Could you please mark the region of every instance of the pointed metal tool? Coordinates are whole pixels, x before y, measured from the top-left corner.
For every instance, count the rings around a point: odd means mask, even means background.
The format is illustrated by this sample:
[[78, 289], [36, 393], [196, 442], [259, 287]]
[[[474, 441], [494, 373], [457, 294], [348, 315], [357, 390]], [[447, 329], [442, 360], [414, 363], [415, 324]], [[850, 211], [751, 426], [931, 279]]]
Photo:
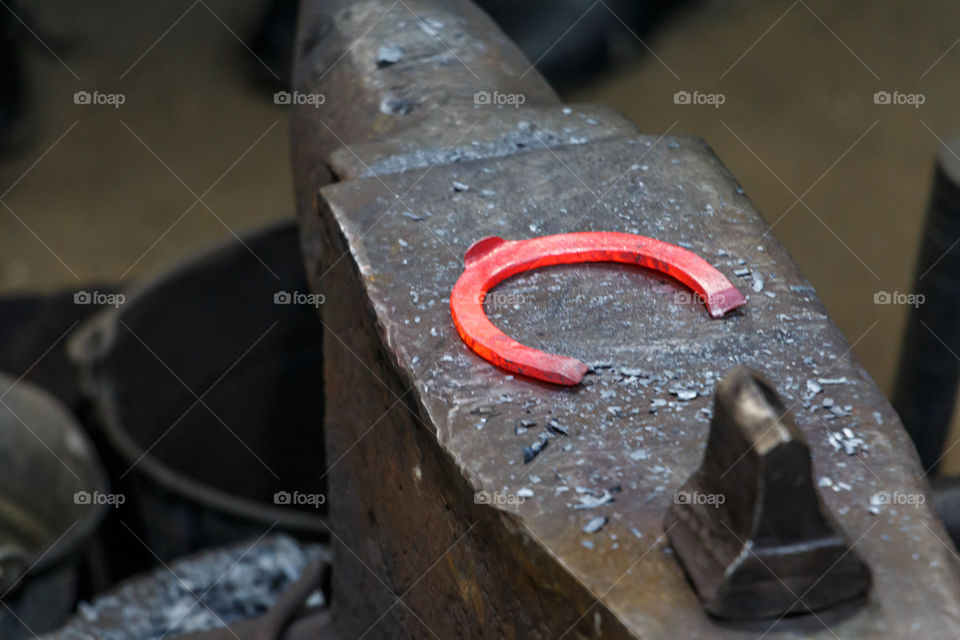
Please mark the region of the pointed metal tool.
[[751, 370], [741, 366], [728, 373], [717, 387], [713, 420], [702, 465], [678, 491], [664, 523], [671, 543], [708, 614], [731, 620], [754, 620], [823, 609], [866, 593], [870, 584], [870, 572], [849, 544], [817, 494], [811, 472], [810, 451], [806, 441], [772, 388]]

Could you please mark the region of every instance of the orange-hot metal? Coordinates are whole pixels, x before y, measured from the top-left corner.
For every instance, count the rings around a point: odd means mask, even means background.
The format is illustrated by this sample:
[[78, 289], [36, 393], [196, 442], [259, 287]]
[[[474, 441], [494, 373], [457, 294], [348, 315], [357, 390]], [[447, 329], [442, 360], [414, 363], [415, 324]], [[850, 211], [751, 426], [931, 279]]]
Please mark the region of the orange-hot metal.
[[509, 242], [499, 237], [483, 238], [472, 245], [465, 254], [465, 269], [455, 285], [450, 298], [451, 311], [458, 333], [470, 348], [486, 360], [509, 371], [555, 384], [571, 386], [579, 383], [589, 367], [577, 359], [548, 353], [525, 346], [508, 336], [491, 323], [483, 310], [483, 300], [488, 291], [507, 278], [538, 268], [557, 265], [593, 262], [616, 262], [653, 269], [676, 279], [701, 296], [711, 316], [717, 318], [744, 304], [745, 298], [722, 273], [696, 254], [686, 249], [645, 236], [615, 232], [578, 232]]

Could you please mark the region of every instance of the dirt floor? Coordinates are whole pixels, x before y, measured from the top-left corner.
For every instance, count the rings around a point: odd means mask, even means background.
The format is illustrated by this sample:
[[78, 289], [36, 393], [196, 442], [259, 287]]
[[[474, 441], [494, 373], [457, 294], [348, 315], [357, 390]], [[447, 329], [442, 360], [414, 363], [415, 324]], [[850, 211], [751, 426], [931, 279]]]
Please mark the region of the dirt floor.
[[[257, 62], [236, 37], [248, 35], [259, 14], [260, 2], [132, 3], [100, 0], [80, 5], [58, 1], [27, 11], [44, 30], [42, 37], [57, 57], [36, 42], [31, 44], [30, 71], [35, 134], [28, 147], [4, 158], [0, 170], [4, 185], [14, 184], [2, 200], [10, 207], [0, 219], [0, 283], [4, 290], [66, 286], [92, 280], [138, 279], [156, 272], [179, 257], [293, 211], [286, 111], [249, 80]], [[75, 91], [123, 94], [125, 101], [121, 106], [74, 104]]]
[[[948, 2], [786, 0], [779, 2], [709, 0], [684, 11], [645, 43], [651, 50], [566, 97], [572, 101], [602, 101], [618, 107], [650, 133], [690, 133], [704, 137], [713, 146], [799, 263], [872, 376], [883, 389], [890, 390], [907, 308], [873, 303], [876, 292], [908, 292], [937, 141], [960, 131], [957, 114], [960, 66], [960, 4]], [[250, 80], [259, 64], [239, 40], [248, 36], [263, 5], [252, 0], [150, 3], [97, 0], [80, 4], [57, 0], [28, 8], [22, 15], [43, 43], [31, 38], [29, 61], [33, 135], [23, 147], [0, 158], [0, 282], [0, 292], [73, 287], [82, 282], [142, 279], [189, 253], [293, 211], [285, 110]], [[124, 95], [120, 107], [74, 103], [77, 91]], [[922, 96], [923, 105], [875, 104], [877, 91]], [[697, 99], [720, 104], [676, 104], [675, 93], [685, 91]], [[625, 31], [617, 38], [627, 50], [643, 48]], [[945, 468], [960, 470], [958, 446]]]

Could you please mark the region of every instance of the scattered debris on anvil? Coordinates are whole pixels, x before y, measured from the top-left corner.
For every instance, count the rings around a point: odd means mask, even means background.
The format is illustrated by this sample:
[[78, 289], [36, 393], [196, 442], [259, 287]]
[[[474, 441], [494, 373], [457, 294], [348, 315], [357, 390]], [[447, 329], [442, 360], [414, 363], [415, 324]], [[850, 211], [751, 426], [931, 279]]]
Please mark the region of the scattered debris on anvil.
[[[622, 427], [629, 418], [639, 413], [635, 408], [627, 414], [616, 403], [618, 395], [640, 392], [649, 397], [649, 414], [655, 415], [664, 410], [679, 411], [691, 403], [698, 405], [697, 418], [707, 423], [712, 415], [712, 398], [720, 373], [708, 369], [693, 375], [683, 370], [652, 371], [642, 367], [616, 365], [608, 360], [590, 363], [584, 382], [586, 388], [605, 380], [598, 395], [615, 424]], [[789, 378], [790, 390], [800, 398], [799, 402], [827, 425], [839, 420], [846, 423], [826, 430], [827, 441], [832, 450], [851, 456], [868, 452], [870, 448], [866, 434], [862, 433], [851, 406], [824, 394], [824, 390], [832, 389], [838, 392], [851, 382], [845, 377], [829, 375], [830, 367], [819, 368], [815, 356], [807, 356], [801, 363], [813, 373], [809, 378]], [[530, 465], [550, 446], [554, 438], [571, 436], [566, 421], [558, 417], [521, 418], [514, 426], [515, 435], [526, 437], [540, 424], [544, 429], [523, 446], [523, 462]], [[566, 505], [574, 510], [597, 509], [613, 502], [622, 487], [617, 485], [605, 489], [569, 484], [567, 479], [557, 474], [561, 483], [554, 488], [554, 496], [561, 496], [572, 488], [576, 500]], [[647, 473], [665, 472], [664, 466], [644, 461], [656, 462], [646, 446], [634, 446], [628, 455], [632, 461], [645, 463]], [[853, 488], [847, 483], [822, 477], [818, 485], [821, 490], [848, 491]], [[598, 533], [608, 521], [607, 516], [596, 516], [583, 525], [584, 533]], [[517, 495], [527, 498], [533, 497], [533, 491], [526, 486], [516, 491]], [[587, 549], [595, 549], [595, 542], [587, 540], [581, 543]], [[529, 478], [535, 485], [542, 482], [541, 477], [530, 474]], [[559, 450], [570, 451], [573, 447], [572, 439]], [[874, 413], [874, 420], [882, 424], [882, 417]], [[618, 392], [616, 387], [625, 387], [632, 391]], [[872, 505], [867, 508], [876, 514], [878, 506]], [[668, 492], [668, 483], [661, 487], [663, 493]]]
[[601, 491], [579, 486], [575, 487], [575, 491], [578, 495], [579, 504], [572, 507], [575, 509], [591, 509], [608, 504], [614, 501], [614, 494], [621, 493], [621, 485], [617, 485]]
[[595, 533], [601, 530], [608, 521], [608, 518], [604, 516], [600, 516], [591, 519], [582, 529], [585, 533]]
[[546, 448], [550, 438], [549, 433], [544, 432], [538, 435], [538, 439], [532, 444], [523, 448], [523, 460], [525, 464], [532, 461]]

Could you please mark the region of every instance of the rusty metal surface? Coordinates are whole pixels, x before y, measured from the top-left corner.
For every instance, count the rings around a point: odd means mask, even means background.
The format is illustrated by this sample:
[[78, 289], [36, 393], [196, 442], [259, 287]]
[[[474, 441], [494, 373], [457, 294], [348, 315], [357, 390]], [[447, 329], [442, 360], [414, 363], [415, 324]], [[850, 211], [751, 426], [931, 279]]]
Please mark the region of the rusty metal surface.
[[294, 90], [306, 94], [323, 94], [325, 101], [321, 111], [310, 104], [295, 105], [293, 111], [291, 136], [298, 211], [315, 210], [315, 188], [332, 180], [328, 165], [328, 155], [348, 141], [352, 146], [361, 140], [382, 136], [472, 104], [475, 91], [523, 92], [526, 106], [558, 105], [559, 99], [517, 48], [482, 11], [466, 0], [388, 2], [384, 0], [302, 0], [298, 18], [297, 55], [293, 81]]
[[[335, 551], [333, 623], [344, 637], [641, 638], [783, 638], [960, 638], [960, 578], [944, 531], [927, 504], [877, 504], [876, 493], [926, 496], [915, 453], [894, 412], [855, 359], [805, 279], [712, 152], [699, 139], [635, 136], [617, 115], [584, 116], [596, 107], [558, 107], [551, 91], [487, 19], [466, 2], [326, 3], [304, 1], [295, 88], [327, 95], [325, 109], [295, 108], [293, 138], [301, 232], [311, 285], [325, 293], [325, 393], [331, 518]], [[714, 381], [736, 363], [762, 371], [788, 404], [811, 447], [815, 477], [838, 524], [874, 574], [874, 588], [864, 605], [752, 625], [718, 623], [706, 615], [665, 540], [662, 520], [676, 489], [699, 466], [707, 436]], [[491, 234], [512, 239], [591, 229], [640, 233], [689, 248], [716, 266], [750, 297], [746, 306], [720, 321], [711, 320], [683, 289], [649, 273], [618, 266], [560, 267], [531, 273], [497, 287], [486, 312], [506, 333], [535, 348], [572, 355], [593, 365], [582, 386], [566, 389], [510, 377], [473, 354], [458, 338], [449, 314], [449, 293], [463, 267], [462, 254], [477, 239]], [[477, 108], [475, 91], [522, 91], [528, 98], [520, 109]], [[403, 56], [383, 66], [381, 47], [396, 44]], [[538, 139], [531, 130], [563, 133]], [[837, 447], [844, 426], [854, 434]]]
[[[908, 636], [922, 622], [925, 637], [952, 637], [960, 630], [957, 572], [941, 526], [926, 507], [871, 509], [871, 496], [881, 491], [924, 492], [915, 455], [892, 409], [850, 354], [846, 343], [781, 245], [769, 238], [758, 243], [766, 228], [730, 176], [701, 142], [688, 138], [638, 137], [433, 169], [331, 185], [322, 190], [326, 215], [341, 235], [385, 349], [425, 423], [415, 427], [435, 437], [437, 464], [462, 474], [471, 485], [455, 499], [472, 502], [472, 490], [531, 496], [501, 519], [516, 548], [541, 547], [548, 558], [531, 574], [511, 577], [550, 584], [566, 572], [601, 602], [577, 625], [591, 638], [595, 612], [624, 637], [751, 637], [757, 632], [719, 625], [706, 616], [664, 541], [661, 521], [675, 489], [699, 464], [707, 434], [713, 383], [727, 366], [744, 363], [764, 373], [795, 408], [797, 424], [810, 442], [816, 475], [843, 489], [826, 491], [823, 498], [874, 574], [875, 587], [866, 606], [844, 617], [821, 616], [844, 637]], [[523, 238], [533, 226], [545, 234], [604, 228], [646, 234], [694, 249], [736, 282], [742, 255], [753, 278], [764, 282], [761, 292], [750, 290], [747, 305], [719, 323], [711, 320], [695, 305], [682, 303], [679, 287], [642, 272], [610, 267], [543, 270], [503, 285], [498, 291], [518, 304], [490, 310], [509, 334], [545, 350], [572, 354], [589, 363], [604, 362], [582, 387], [569, 391], [506, 376], [471, 353], [458, 339], [447, 312], [447, 296], [461, 269], [459, 257], [475, 238], [493, 234]], [[856, 428], [870, 448], [855, 458], [829, 445], [831, 426], [812, 409], [806, 380], [842, 380], [830, 393], [850, 414], [833, 424]], [[369, 479], [365, 456], [392, 445], [389, 429], [365, 439], [340, 463], [344, 474]], [[342, 431], [331, 446], [359, 439], [371, 424], [334, 415], [329, 428]], [[570, 433], [554, 436], [544, 452], [526, 466], [521, 452], [554, 422]], [[325, 321], [333, 332], [347, 334], [358, 319], [325, 309]], [[423, 216], [419, 222], [397, 212], [384, 215], [394, 196], [408, 190], [404, 209]], [[428, 623], [442, 627], [444, 613], [428, 606], [416, 610]], [[613, 501], [591, 509], [582, 508], [618, 486]], [[589, 535], [582, 530], [595, 517], [608, 518], [602, 529]], [[810, 620], [782, 620], [784, 637]], [[455, 572], [462, 557], [456, 547], [443, 567]], [[365, 558], [390, 572], [400, 570], [382, 557]], [[474, 585], [496, 602], [497, 584]], [[833, 636], [814, 622], [810, 637]], [[386, 530], [410, 525], [377, 518]], [[438, 532], [438, 552], [452, 542]], [[584, 594], [554, 594], [575, 603]], [[451, 188], [454, 180], [470, 187], [462, 192]], [[573, 612], [553, 615], [568, 624]], [[537, 423], [522, 433], [521, 420]]]
[[526, 150], [575, 144], [639, 133], [636, 127], [617, 111], [604, 105], [578, 104], [575, 111], [569, 106], [558, 106], [491, 109], [483, 104], [439, 112], [434, 119], [417, 123], [383, 137], [353, 144], [348, 148], [339, 148], [330, 155], [330, 165], [337, 177], [342, 180], [425, 168], [438, 163], [443, 164], [510, 155]]
[[[514, 45], [481, 10], [466, 0], [405, 0], [401, 2], [381, 0], [301, 0], [298, 18], [296, 57], [292, 86], [295, 92], [325, 97], [322, 110], [306, 103], [292, 106], [291, 143], [297, 208], [305, 232], [302, 236], [308, 273], [316, 273], [319, 247], [314, 243], [319, 234], [312, 229], [317, 209], [316, 191], [324, 184], [388, 165], [394, 172], [447, 158], [463, 140], [462, 124], [469, 116], [476, 91], [523, 92], [525, 108], [557, 106], [559, 98]], [[506, 153], [532, 135], [522, 129], [512, 135], [497, 126], [496, 138], [484, 139], [474, 127], [474, 137], [482, 152]], [[411, 152], [402, 143], [405, 130], [411, 131], [407, 140], [421, 140], [421, 151], [433, 140], [436, 158]], [[606, 135], [631, 128], [623, 118], [604, 118]], [[482, 108], [467, 126], [484, 118], [495, 123], [498, 116]], [[380, 140], [365, 151], [361, 143], [369, 139]], [[397, 141], [381, 149], [383, 139], [397, 137]]]

